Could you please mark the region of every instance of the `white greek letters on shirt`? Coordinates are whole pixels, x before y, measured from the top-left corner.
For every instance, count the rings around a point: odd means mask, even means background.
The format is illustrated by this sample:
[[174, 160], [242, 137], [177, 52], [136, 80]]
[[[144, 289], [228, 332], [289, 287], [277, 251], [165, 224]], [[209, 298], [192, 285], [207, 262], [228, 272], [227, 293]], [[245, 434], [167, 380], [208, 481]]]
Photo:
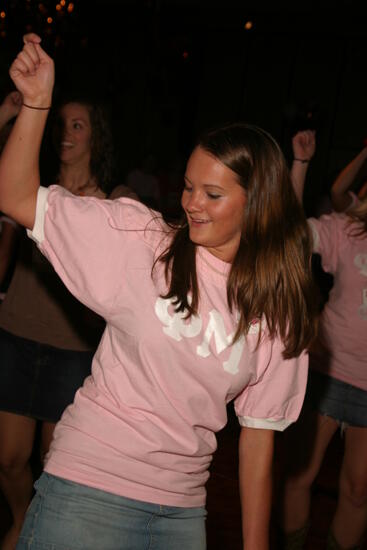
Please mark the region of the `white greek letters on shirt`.
[[242, 335], [232, 346], [230, 356], [228, 360], [223, 363], [223, 369], [227, 372], [232, 374], [236, 374], [239, 370], [238, 366], [240, 361], [244, 345], [245, 338]]
[[[209, 312], [209, 320], [201, 344], [196, 347], [196, 352], [198, 356], [205, 358], [211, 355], [210, 346], [210, 341], [214, 337], [217, 354], [221, 353], [231, 345], [230, 355], [227, 361], [223, 362], [222, 366], [225, 371], [234, 375], [240, 371], [238, 367], [246, 338], [242, 336], [232, 345], [234, 333], [227, 335], [225, 328], [223, 319], [220, 313], [214, 309]], [[183, 337], [191, 338], [196, 336], [201, 332], [202, 324], [202, 319], [198, 316], [191, 316], [188, 320], [184, 319], [186, 313], [178, 312], [169, 313], [170, 300], [166, 300], [158, 297], [155, 307], [156, 314], [162, 323], [165, 325], [163, 329], [164, 333], [179, 342]], [[249, 333], [258, 333], [259, 329], [259, 322], [250, 326]]]
[[361, 274], [367, 277], [367, 255], [366, 253], [362, 253], [355, 256], [354, 261], [355, 266], [359, 268]]
[[170, 305], [172, 305], [170, 300], [166, 300], [162, 298], [158, 298], [155, 305], [155, 312], [160, 321], [166, 326], [163, 328], [163, 332], [177, 341], [181, 340], [183, 336], [188, 337], [188, 338], [197, 336], [200, 332], [202, 327], [202, 321], [200, 317], [192, 315], [187, 321], [185, 318], [186, 312], [175, 312], [171, 315], [168, 310]]
[[[367, 277], [367, 253], [360, 253], [355, 256], [354, 260], [354, 264], [359, 270], [360, 274]], [[358, 309], [358, 314], [362, 319], [367, 320], [367, 290], [365, 287], [362, 291], [362, 303]]]
[[204, 336], [203, 342], [198, 346], [196, 350], [198, 355], [202, 357], [208, 357], [210, 354], [209, 343], [213, 335], [214, 336], [217, 352], [220, 353], [229, 346], [232, 341], [232, 335], [227, 336], [225, 330], [223, 319], [219, 312], [212, 310], [209, 314], [209, 320]]
[[[232, 344], [233, 338], [233, 334], [227, 335], [225, 329], [223, 319], [219, 312], [213, 309], [209, 314], [209, 321], [205, 332], [203, 341], [196, 349], [198, 355], [202, 357], [208, 357], [210, 354], [209, 344], [212, 337], [214, 337], [217, 353], [219, 354], [230, 345]], [[223, 363], [223, 369], [231, 374], [235, 374], [239, 371], [238, 366], [242, 353], [244, 342], [244, 338], [242, 337], [235, 342], [232, 347], [229, 359]]]

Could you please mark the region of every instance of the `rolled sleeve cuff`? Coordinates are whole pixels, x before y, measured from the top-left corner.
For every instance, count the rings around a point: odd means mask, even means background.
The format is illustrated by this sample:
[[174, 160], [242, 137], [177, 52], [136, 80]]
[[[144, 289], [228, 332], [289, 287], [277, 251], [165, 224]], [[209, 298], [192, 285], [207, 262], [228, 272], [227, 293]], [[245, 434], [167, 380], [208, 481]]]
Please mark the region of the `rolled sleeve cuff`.
[[265, 419], [258, 419], [246, 416], [238, 416], [239, 424], [243, 427], [280, 431], [284, 431], [289, 425], [294, 421], [285, 419], [276, 420], [271, 418]]
[[313, 252], [318, 252], [320, 244], [320, 239], [319, 234], [317, 230], [316, 226], [311, 219], [308, 219], [308, 224], [312, 234], [313, 244], [312, 249], [313, 247]]
[[42, 243], [45, 237], [44, 232], [44, 227], [45, 215], [47, 211], [48, 205], [48, 197], [49, 189], [41, 186], [38, 191], [37, 198], [36, 210], [35, 221], [34, 226], [32, 230], [27, 229], [27, 235], [38, 244]]

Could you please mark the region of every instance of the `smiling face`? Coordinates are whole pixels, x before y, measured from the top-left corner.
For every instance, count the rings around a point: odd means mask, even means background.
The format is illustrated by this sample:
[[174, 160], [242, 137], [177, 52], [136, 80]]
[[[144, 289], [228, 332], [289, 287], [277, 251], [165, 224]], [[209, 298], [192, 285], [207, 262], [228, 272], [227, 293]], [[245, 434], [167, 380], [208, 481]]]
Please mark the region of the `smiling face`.
[[213, 255], [226, 262], [232, 262], [236, 254], [244, 226], [244, 216], [246, 200], [246, 195], [243, 187], [239, 184], [236, 174], [213, 156], [198, 146], [190, 156], [185, 175], [185, 186], [182, 196], [181, 203], [186, 215], [189, 226], [189, 234], [192, 242], [207, 248]]
[[89, 166], [91, 151], [91, 141], [92, 133], [91, 122], [89, 112], [87, 107], [78, 103], [67, 103], [60, 109], [58, 125], [55, 130], [55, 136], [56, 148], [61, 162], [68, 164], [87, 162]]

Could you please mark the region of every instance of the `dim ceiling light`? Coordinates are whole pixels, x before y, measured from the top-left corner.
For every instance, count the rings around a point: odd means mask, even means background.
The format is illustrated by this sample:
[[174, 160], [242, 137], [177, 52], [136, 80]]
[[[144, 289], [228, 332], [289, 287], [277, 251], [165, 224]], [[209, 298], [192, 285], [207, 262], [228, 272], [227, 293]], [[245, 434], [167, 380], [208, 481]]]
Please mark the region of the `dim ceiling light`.
[[253, 22], [249, 20], [249, 21], [246, 22], [244, 26], [245, 30], [249, 30], [252, 29], [253, 25]]
[[6, 16], [6, 15], [5, 11], [1, 11], [0, 16], [3, 20]]
[[47, 23], [51, 24], [53, 21], [52, 17], [48, 17], [47, 19]]

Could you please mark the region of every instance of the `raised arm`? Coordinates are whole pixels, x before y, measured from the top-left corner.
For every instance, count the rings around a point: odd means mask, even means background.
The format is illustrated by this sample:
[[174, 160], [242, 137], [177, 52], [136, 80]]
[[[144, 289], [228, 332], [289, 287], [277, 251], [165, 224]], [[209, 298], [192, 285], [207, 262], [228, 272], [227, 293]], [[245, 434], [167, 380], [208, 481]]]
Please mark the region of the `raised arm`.
[[34, 224], [37, 192], [40, 183], [39, 170], [39, 153], [44, 129], [51, 101], [54, 78], [54, 67], [52, 59], [44, 52], [40, 45], [41, 40], [35, 33], [24, 36], [24, 47], [11, 66], [10, 75], [15, 85], [23, 98], [23, 104], [0, 158], [0, 210], [27, 228], [32, 228]]
[[340, 173], [337, 177], [331, 188], [331, 198], [334, 210], [341, 212], [344, 211], [351, 205], [352, 199], [348, 192], [350, 187], [367, 158], [367, 147], [365, 147]]
[[242, 427], [239, 444], [239, 475], [242, 516], [243, 546], [244, 550], [269, 550], [269, 529], [271, 509], [272, 485], [272, 466], [274, 443], [274, 432], [270, 430]]
[[315, 132], [312, 130], [305, 130], [297, 133], [292, 139], [293, 159], [292, 167], [290, 172], [294, 190], [300, 203], [302, 203], [304, 185], [309, 164], [314, 155], [316, 146], [315, 137]]

